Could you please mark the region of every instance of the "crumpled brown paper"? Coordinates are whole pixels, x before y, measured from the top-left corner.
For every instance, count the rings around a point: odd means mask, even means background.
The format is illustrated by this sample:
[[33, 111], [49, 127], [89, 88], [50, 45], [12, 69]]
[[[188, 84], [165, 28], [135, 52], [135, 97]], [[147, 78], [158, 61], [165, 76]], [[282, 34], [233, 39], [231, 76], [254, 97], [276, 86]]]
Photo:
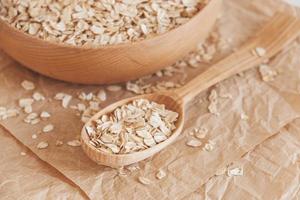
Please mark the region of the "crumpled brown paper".
[[200, 189], [192, 194], [184, 198], [189, 200], [198, 199], [279, 199], [284, 199], [295, 200], [300, 198], [300, 119], [299, 118], [284, 128], [276, 135], [265, 141], [252, 151], [247, 154], [241, 159], [233, 164], [233, 166], [244, 168], [244, 176], [232, 177], [225, 175], [213, 177]]
[[[290, 52], [299, 50], [299, 44], [295, 43], [293, 48], [276, 57], [271, 63], [272, 67], [284, 69], [274, 81], [269, 84], [262, 82], [257, 70], [248, 71], [244, 76], [236, 76], [219, 84], [215, 87], [219, 94], [231, 93], [233, 100], [221, 97], [219, 105], [221, 116], [217, 117], [207, 112], [207, 94], [203, 93], [190, 104], [185, 130], [175, 143], [155, 156], [138, 164], [142, 170], [130, 173], [126, 176], [119, 176], [117, 170], [106, 167], [95, 165], [84, 155], [80, 148], [72, 147], [65, 145], [57, 148], [54, 143], [57, 139], [65, 141], [71, 140], [79, 136], [80, 130], [82, 125], [72, 110], [64, 110], [57, 101], [34, 103], [34, 110], [38, 112], [46, 110], [52, 113], [51, 123], [55, 124], [55, 132], [48, 134], [40, 134], [37, 140], [32, 140], [31, 135], [40, 131], [47, 121], [35, 126], [22, 123], [24, 116], [1, 122], [15, 137], [27, 146], [42, 159], [54, 167], [75, 183], [92, 199], [148, 199], [179, 199], [184, 198], [204, 184], [219, 169], [234, 161], [238, 160], [246, 153], [279, 131], [279, 129], [299, 116], [299, 105], [295, 102], [299, 98], [298, 89], [300, 77], [297, 71], [297, 67], [300, 63], [298, 58]], [[295, 10], [283, 5], [280, 1], [267, 0], [263, 1], [229, 0], [225, 2], [226, 9], [217, 26], [222, 37], [233, 39], [229, 49], [238, 46], [262, 26], [277, 9], [296, 13]], [[96, 91], [101, 87], [69, 84], [45, 78], [23, 68], [1, 53], [0, 78], [0, 105], [15, 105], [18, 98], [30, 96], [32, 94], [21, 89], [20, 84], [23, 79], [31, 80], [37, 84], [37, 90], [52, 98], [56, 92], [64, 92], [75, 95], [80, 91]], [[190, 129], [204, 125], [210, 130], [208, 138], [217, 142], [215, 151], [207, 152], [200, 149], [189, 148], [185, 144]], [[125, 91], [117, 94], [109, 93], [109, 101], [102, 105], [104, 106], [116, 100], [131, 95]], [[153, 184], [145, 186], [137, 182], [137, 178], [140, 174], [152, 180]], [[167, 172], [167, 177], [159, 181], [155, 179], [155, 174], [160, 167]], [[37, 150], [36, 146], [39, 141], [48, 141], [50, 145], [46, 150]], [[241, 120], [240, 116], [244, 111], [249, 117], [249, 121]], [[229, 52], [224, 51], [219, 57], [223, 56]], [[286, 74], [285, 68], [287, 64], [289, 69]], [[194, 69], [190, 73], [196, 74]]]
[[[56, 170], [46, 166], [41, 163], [40, 159], [27, 148], [11, 137], [10, 133], [0, 127], [0, 144], [1, 148], [0, 159], [0, 200], [16, 199], [29, 200], [40, 199], [84, 199], [84, 195], [77, 186], [72, 185], [69, 180], [60, 175]], [[21, 155], [21, 153], [25, 153], [25, 155]]]

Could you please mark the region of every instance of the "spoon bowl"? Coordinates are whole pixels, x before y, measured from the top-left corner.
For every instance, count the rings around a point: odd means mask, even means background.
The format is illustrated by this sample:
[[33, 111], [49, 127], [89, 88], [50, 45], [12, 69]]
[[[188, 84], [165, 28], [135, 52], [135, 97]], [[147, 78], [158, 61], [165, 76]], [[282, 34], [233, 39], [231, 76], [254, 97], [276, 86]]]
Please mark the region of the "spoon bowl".
[[[147, 99], [165, 105], [167, 109], [177, 112], [179, 115], [175, 130], [171, 136], [163, 142], [147, 149], [139, 152], [121, 155], [106, 153], [98, 150], [89, 144], [89, 139], [84, 127], [81, 134], [83, 143], [82, 146], [86, 154], [93, 160], [99, 164], [114, 167], [128, 165], [142, 160], [154, 155], [156, 153], [175, 141], [178, 136], [181, 132], [184, 124], [185, 117], [184, 108], [187, 104], [190, 101], [201, 92], [207, 89], [217, 83], [236, 74], [257, 66], [261, 63], [272, 57], [284, 48], [288, 44], [297, 38], [300, 32], [300, 21], [292, 16], [279, 13], [272, 17], [272, 19], [257, 35], [245, 44], [238, 50], [209, 68], [180, 89], [177, 89], [171, 92], [161, 93], [156, 93], [148, 95], [143, 95], [130, 98], [119, 101], [105, 108], [95, 115], [86, 125], [91, 125], [91, 121], [98, 118], [102, 115], [110, 112], [114, 110], [118, 107], [126, 104], [136, 99]], [[259, 48], [264, 49], [264, 53], [260, 54], [255, 51]]]
[[163, 93], [161, 94], [156, 94], [142, 95], [130, 98], [125, 99], [112, 104], [102, 110], [96, 114], [87, 122], [85, 126], [91, 126], [92, 121], [96, 120], [101, 116], [107, 113], [111, 112], [118, 107], [129, 103], [137, 99], [146, 99], [157, 103], [166, 105], [166, 109], [179, 113], [179, 117], [175, 123], [176, 129], [168, 139], [152, 147], [142, 151], [126, 154], [113, 154], [98, 150], [94, 146], [89, 143], [89, 137], [84, 127], [81, 132], [82, 146], [85, 153], [95, 162], [100, 165], [107, 165], [115, 168], [131, 164], [145, 159], [150, 156], [151, 156], [160, 151], [167, 146], [173, 142], [178, 136], [181, 132], [183, 127], [184, 121], [184, 110], [182, 104], [178, 101], [175, 93]]
[[174, 63], [196, 48], [198, 43], [204, 41], [207, 37], [221, 12], [222, 4], [222, 0], [210, 0], [207, 5], [200, 10], [197, 14], [186, 23], [167, 32], [134, 42], [127, 42], [122, 44], [99, 46], [74, 46], [61, 43], [47, 41], [30, 35], [16, 29], [0, 19], [0, 46], [6, 53], [25, 66], [44, 75], [57, 79], [76, 83], [89, 84], [104, 84], [120, 82], [136, 79], [142, 76], [149, 74]]

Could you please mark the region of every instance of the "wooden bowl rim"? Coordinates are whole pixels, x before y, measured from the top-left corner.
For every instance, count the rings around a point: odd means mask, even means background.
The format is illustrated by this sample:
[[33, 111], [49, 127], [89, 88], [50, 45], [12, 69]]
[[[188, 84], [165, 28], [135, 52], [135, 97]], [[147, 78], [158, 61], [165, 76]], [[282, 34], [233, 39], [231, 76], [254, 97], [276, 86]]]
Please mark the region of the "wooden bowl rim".
[[124, 43], [116, 44], [102, 45], [96, 46], [90, 45], [84, 46], [80, 46], [57, 42], [49, 40], [44, 40], [38, 37], [31, 35], [20, 30], [12, 26], [7, 22], [5, 21], [0, 17], [0, 27], [1, 29], [1, 24], [5, 26], [9, 29], [14, 32], [22, 35], [30, 40], [34, 40], [41, 43], [52, 45], [63, 48], [80, 49], [88, 50], [105, 49], [115, 49], [122, 48], [134, 45], [141, 45], [163, 37], [171, 33], [175, 32], [179, 29], [190, 24], [192, 20], [199, 17], [214, 1], [219, 1], [217, 0], [210, 0], [198, 13], [191, 18], [185, 23], [179, 26], [161, 34], [151, 35], [150, 37], [132, 42], [129, 41]]
[[[175, 102], [179, 105], [180, 115], [177, 121], [178, 125], [170, 137], [169, 137], [164, 141], [154, 146], [144, 150], [136, 152], [125, 154], [117, 154], [109, 153], [102, 151], [99, 150], [95, 147], [89, 143], [89, 137], [86, 132], [85, 127], [86, 125], [91, 123], [91, 122], [95, 117], [99, 117], [99, 115], [102, 115], [101, 111], [98, 112], [89, 119], [84, 125], [81, 132], [81, 139], [88, 148], [92, 150], [94, 154], [102, 155], [119, 159], [128, 158], [128, 157], [137, 156], [141, 154], [150, 153], [155, 147], [155, 149], [159, 149], [160, 147], [165, 145], [168, 141], [172, 141], [175, 140], [180, 133], [180, 130], [182, 130], [184, 123], [184, 116], [185, 114], [183, 105], [177, 102]], [[117, 104], [121, 102], [119, 101], [124, 101], [123, 103], [125, 104], [135, 99], [145, 98], [146, 100], [151, 94], [149, 95], [143, 95], [132, 97], [125, 99], [123, 99], [107, 106], [105, 109], [110, 110], [111, 108], [115, 108], [116, 103]], [[165, 94], [161, 94], [162, 96], [166, 96]], [[158, 94], [153, 94], [156, 95]]]

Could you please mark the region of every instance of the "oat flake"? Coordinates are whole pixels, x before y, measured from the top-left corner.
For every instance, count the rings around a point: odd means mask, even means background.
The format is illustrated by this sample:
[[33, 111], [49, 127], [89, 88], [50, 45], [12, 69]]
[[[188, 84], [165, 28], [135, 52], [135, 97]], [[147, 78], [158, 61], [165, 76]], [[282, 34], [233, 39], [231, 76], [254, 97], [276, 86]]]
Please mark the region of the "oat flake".
[[186, 145], [192, 147], [200, 147], [202, 144], [202, 142], [198, 140], [194, 139], [191, 139], [187, 141]]
[[243, 176], [243, 168], [235, 167], [237, 168], [229, 169], [227, 170], [227, 174], [229, 177], [236, 176]]
[[259, 67], [259, 70], [262, 80], [266, 82], [274, 81], [276, 76], [278, 75], [277, 71], [276, 71], [269, 66], [270, 65], [265, 64], [261, 64]]
[[101, 89], [101, 91], [100, 89], [97, 95], [97, 98], [101, 101], [106, 101], [107, 97], [105, 90]]
[[37, 148], [40, 149], [46, 149], [48, 147], [48, 143], [43, 141], [39, 143], [38, 142]]
[[249, 119], [248, 115], [244, 114], [246, 113], [241, 113], [241, 116], [240, 116], [242, 120], [248, 120]]
[[19, 100], [19, 105], [21, 108], [25, 108], [32, 105], [34, 101], [34, 99], [30, 98], [23, 98]]
[[109, 87], [108, 85], [106, 89], [111, 92], [117, 92], [122, 90], [122, 87], [118, 85], [110, 85]]
[[26, 90], [34, 90], [35, 88], [35, 86], [33, 82], [27, 80], [23, 80], [25, 81], [22, 81], [21, 86]]
[[72, 98], [72, 96], [70, 95], [65, 94], [62, 100], [62, 105], [64, 108], [68, 108], [68, 106]]
[[46, 133], [50, 132], [54, 130], [54, 125], [53, 124], [49, 124], [45, 126], [44, 127], [42, 131], [45, 133]]
[[33, 96], [31, 97], [36, 101], [41, 101], [45, 100], [45, 98], [42, 94], [38, 92], [34, 92]]
[[79, 140], [72, 140], [67, 142], [68, 145], [73, 147], [77, 147], [81, 146], [81, 141]]
[[255, 50], [254, 49], [256, 55], [260, 57], [262, 57], [266, 55], [266, 49], [265, 49], [262, 47], [256, 47]]
[[156, 175], [156, 178], [160, 180], [166, 177], [166, 172], [164, 170], [160, 169], [159, 170]]
[[152, 183], [149, 179], [142, 176], [141, 176], [139, 177], [138, 178], [139, 182], [143, 184], [144, 185], [150, 185]]
[[42, 111], [40, 115], [41, 118], [46, 119], [51, 117], [50, 113], [49, 113], [46, 111]]

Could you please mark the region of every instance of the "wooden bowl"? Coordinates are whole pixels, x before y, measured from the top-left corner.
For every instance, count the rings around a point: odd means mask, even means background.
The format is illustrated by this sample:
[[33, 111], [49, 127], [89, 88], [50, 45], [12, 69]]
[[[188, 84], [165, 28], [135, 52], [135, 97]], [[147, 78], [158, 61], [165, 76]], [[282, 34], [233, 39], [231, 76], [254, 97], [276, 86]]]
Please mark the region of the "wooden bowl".
[[79, 47], [58, 43], [46, 41], [26, 34], [12, 27], [6, 23], [0, 20], [0, 46], [5, 52], [22, 64], [35, 71], [47, 76], [57, 79], [76, 83], [91, 84], [104, 84], [120, 82], [131, 80], [154, 72], [173, 63], [184, 56], [195, 48], [197, 43], [203, 41], [208, 35], [221, 11], [222, 0], [211, 0], [202, 10], [187, 23], [168, 32], [151, 38], [132, 43], [127, 43], [115, 45], [101, 46], [95, 48], [91, 47]]

